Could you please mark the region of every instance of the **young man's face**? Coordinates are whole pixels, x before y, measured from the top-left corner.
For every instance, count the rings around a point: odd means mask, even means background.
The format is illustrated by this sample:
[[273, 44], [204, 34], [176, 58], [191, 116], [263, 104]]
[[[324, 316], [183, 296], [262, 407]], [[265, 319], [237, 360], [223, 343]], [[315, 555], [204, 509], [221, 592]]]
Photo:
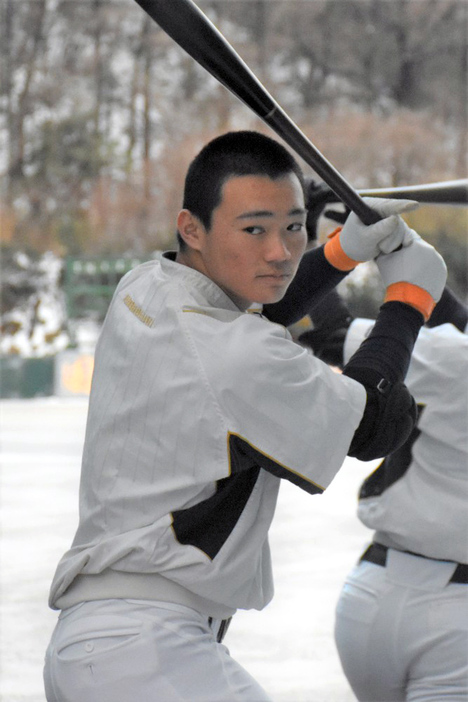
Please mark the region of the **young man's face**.
[[264, 176], [244, 176], [231, 178], [223, 185], [221, 202], [213, 212], [211, 228], [208, 232], [201, 227], [195, 240], [188, 243], [193, 248], [195, 267], [215, 282], [236, 304], [240, 309], [246, 309], [253, 301], [264, 304], [278, 302], [284, 295], [296, 272], [300, 260], [306, 248], [307, 238], [305, 226], [306, 213], [302, 188], [297, 176], [292, 174], [274, 180]]

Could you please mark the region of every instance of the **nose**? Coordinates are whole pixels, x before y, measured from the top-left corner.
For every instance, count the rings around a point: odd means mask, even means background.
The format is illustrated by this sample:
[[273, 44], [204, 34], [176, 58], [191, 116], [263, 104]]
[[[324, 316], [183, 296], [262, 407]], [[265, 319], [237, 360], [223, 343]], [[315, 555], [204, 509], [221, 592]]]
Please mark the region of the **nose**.
[[266, 242], [265, 253], [265, 260], [271, 262], [284, 262], [291, 259], [291, 254], [285, 236], [280, 232], [274, 232], [276, 233], [271, 233]]

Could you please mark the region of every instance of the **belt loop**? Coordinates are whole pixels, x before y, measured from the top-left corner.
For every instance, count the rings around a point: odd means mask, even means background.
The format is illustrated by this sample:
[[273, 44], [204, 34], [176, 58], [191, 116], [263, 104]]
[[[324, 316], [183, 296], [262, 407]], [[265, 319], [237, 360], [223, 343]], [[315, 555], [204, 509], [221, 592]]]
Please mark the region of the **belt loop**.
[[221, 643], [223, 640], [226, 634], [232, 619], [232, 617], [219, 621], [210, 616], [208, 619], [208, 624], [210, 628], [213, 628], [213, 623], [220, 624], [217, 627], [217, 631], [214, 631], [217, 643]]
[[230, 624], [232, 620], [232, 617], [229, 618], [222, 621], [219, 628], [217, 638], [217, 642], [220, 643], [222, 642], [226, 634]]
[[359, 559], [361, 561], [368, 561], [373, 563], [377, 565], [385, 567], [386, 563], [388, 548], [376, 542], [372, 542], [369, 546]]
[[464, 584], [468, 584], [468, 564], [463, 564], [459, 563], [452, 576], [450, 582], [453, 583]]

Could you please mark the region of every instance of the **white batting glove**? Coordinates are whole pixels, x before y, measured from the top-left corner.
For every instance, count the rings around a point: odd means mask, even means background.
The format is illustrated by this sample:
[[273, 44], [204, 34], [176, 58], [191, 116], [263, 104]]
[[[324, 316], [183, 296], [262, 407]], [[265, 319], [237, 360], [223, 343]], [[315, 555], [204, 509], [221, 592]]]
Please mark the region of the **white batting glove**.
[[447, 275], [447, 267], [442, 257], [437, 251], [414, 232], [415, 236], [408, 246], [392, 253], [378, 256], [375, 261], [378, 267], [383, 282], [386, 288], [385, 301], [398, 301], [408, 304], [416, 309], [428, 320], [436, 304], [441, 297], [446, 283]]
[[337, 231], [325, 245], [324, 252], [329, 263], [339, 270], [346, 271], [351, 270], [360, 262], [374, 260], [380, 253], [389, 253], [401, 246], [406, 247], [416, 235], [398, 215], [416, 209], [419, 205], [417, 201], [376, 198], [364, 198], [365, 202], [383, 216], [383, 220], [371, 225], [364, 225], [354, 212], [349, 215], [343, 228]]

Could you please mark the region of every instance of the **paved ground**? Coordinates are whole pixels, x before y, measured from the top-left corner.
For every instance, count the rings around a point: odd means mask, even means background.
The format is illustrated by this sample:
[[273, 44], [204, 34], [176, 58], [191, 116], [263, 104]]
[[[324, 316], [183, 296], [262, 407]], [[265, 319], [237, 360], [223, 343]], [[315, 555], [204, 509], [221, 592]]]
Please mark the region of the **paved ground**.
[[[45, 702], [42, 684], [42, 659], [57, 616], [46, 607], [48, 590], [57, 562], [70, 543], [76, 526], [79, 471], [86, 416], [87, 400], [46, 398], [41, 400], [5, 400], [0, 402], [0, 535], [0, 702]], [[355, 518], [356, 495], [359, 484], [376, 463], [363, 464], [349, 458], [332, 485], [323, 496], [312, 497], [287, 483], [283, 485], [271, 535], [276, 591], [274, 601], [262, 612], [241, 612], [236, 615], [226, 640], [231, 652], [268, 690], [275, 702], [350, 702], [354, 699], [342, 674], [333, 641], [334, 606], [343, 580], [371, 535]]]

